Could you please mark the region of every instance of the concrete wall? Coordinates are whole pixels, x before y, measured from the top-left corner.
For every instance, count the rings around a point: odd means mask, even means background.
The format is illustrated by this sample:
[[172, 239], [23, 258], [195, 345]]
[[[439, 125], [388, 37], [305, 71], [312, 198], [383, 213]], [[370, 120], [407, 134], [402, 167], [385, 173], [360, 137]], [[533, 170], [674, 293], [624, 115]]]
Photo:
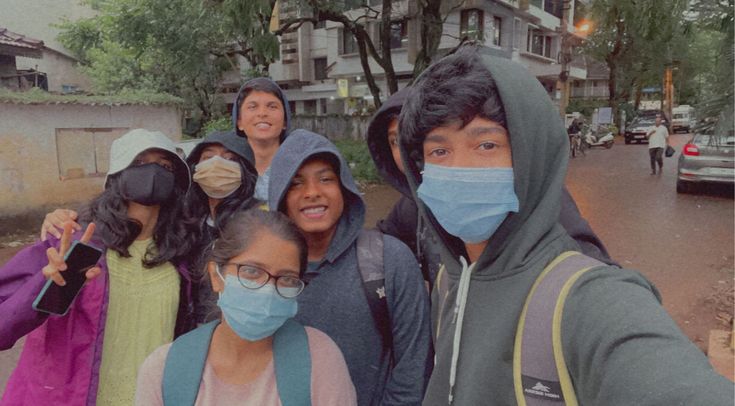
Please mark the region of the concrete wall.
[[77, 104], [55, 104], [29, 105], [5, 103], [0, 102], [0, 192], [0, 225], [10, 218], [50, 207], [75, 207], [101, 193], [109, 159], [109, 146], [113, 140], [133, 128], [145, 128], [161, 131], [176, 141], [181, 138], [181, 113], [176, 106], [148, 106], [138, 105], [116, 106], [97, 106]]
[[340, 139], [345, 138], [356, 139], [366, 139], [370, 116], [363, 116], [332, 115], [328, 116], [292, 116], [291, 129], [303, 128], [325, 136], [330, 139]]

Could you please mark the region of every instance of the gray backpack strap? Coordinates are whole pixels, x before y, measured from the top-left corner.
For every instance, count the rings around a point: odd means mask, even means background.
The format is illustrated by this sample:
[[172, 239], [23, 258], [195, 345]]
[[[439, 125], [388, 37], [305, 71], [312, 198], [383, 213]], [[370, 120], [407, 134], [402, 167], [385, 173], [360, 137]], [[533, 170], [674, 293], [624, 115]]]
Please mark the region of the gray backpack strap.
[[384, 244], [383, 235], [379, 230], [373, 229], [361, 230], [357, 240], [357, 251], [358, 267], [360, 272], [367, 301], [376, 326], [382, 337], [384, 351], [392, 348], [392, 330], [388, 310], [385, 288], [385, 279], [383, 250]]
[[205, 365], [209, 347], [214, 330], [220, 321], [216, 320], [199, 327], [177, 338], [172, 344], [167, 355], [163, 372], [162, 387], [163, 404], [167, 406], [177, 406], [194, 405], [197, 397]]
[[579, 253], [570, 251], [563, 253], [550, 263], [539, 276], [531, 289], [520, 317], [514, 347], [514, 385], [518, 406], [568, 405], [577, 406], [577, 400], [568, 370], [564, 359], [561, 336], [562, 319], [564, 303], [569, 292], [578, 278], [591, 269], [606, 265], [601, 262]]

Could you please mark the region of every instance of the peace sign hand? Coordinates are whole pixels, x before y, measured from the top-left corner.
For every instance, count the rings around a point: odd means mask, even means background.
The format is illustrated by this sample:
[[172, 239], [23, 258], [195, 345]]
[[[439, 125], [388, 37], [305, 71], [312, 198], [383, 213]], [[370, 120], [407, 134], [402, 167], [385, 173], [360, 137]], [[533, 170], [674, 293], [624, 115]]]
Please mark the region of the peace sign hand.
[[[64, 286], [66, 283], [61, 273], [67, 269], [67, 265], [64, 261], [64, 257], [69, 249], [71, 244], [71, 238], [73, 231], [73, 222], [65, 222], [64, 229], [61, 239], [60, 246], [58, 250], [52, 247], [48, 248], [46, 252], [49, 263], [42, 269], [43, 275], [48, 279], [52, 279], [58, 286]], [[87, 244], [90, 241], [95, 229], [95, 223], [90, 223], [84, 233], [80, 241]], [[101, 273], [100, 267], [93, 267], [85, 272], [87, 280], [93, 279]]]

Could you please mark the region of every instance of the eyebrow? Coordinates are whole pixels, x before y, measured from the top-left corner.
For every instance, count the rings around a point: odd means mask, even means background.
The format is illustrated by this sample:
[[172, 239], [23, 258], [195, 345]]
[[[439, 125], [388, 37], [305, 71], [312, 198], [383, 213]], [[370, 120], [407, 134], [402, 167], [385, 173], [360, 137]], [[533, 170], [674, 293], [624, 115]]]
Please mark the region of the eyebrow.
[[[267, 271], [268, 267], [263, 264], [256, 261], [248, 261], [241, 263], [237, 263], [237, 265], [241, 265], [250, 266], [262, 269]], [[277, 275], [274, 276], [292, 276], [290, 275], [284, 275], [284, 273], [293, 274], [299, 275], [299, 271], [293, 269], [286, 268], [278, 270], [272, 272]]]
[[472, 137], [477, 137], [485, 135], [495, 134], [506, 135], [507, 131], [500, 127], [482, 127], [476, 127], [468, 130], [469, 135]]

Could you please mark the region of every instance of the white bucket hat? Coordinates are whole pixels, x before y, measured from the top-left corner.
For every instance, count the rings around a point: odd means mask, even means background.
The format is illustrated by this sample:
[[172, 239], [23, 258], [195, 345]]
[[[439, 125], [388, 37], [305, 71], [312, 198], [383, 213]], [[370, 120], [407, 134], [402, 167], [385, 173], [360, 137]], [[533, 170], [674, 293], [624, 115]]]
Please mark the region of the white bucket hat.
[[140, 153], [150, 149], [156, 149], [170, 153], [171, 159], [175, 168], [174, 172], [177, 185], [181, 186], [184, 190], [188, 190], [190, 183], [190, 174], [188, 166], [176, 151], [176, 147], [173, 141], [160, 132], [143, 129], [134, 129], [125, 134], [121, 137], [113, 141], [110, 151], [109, 169], [106, 176], [104, 186], [107, 187], [107, 181], [110, 175], [120, 172], [128, 167]]

